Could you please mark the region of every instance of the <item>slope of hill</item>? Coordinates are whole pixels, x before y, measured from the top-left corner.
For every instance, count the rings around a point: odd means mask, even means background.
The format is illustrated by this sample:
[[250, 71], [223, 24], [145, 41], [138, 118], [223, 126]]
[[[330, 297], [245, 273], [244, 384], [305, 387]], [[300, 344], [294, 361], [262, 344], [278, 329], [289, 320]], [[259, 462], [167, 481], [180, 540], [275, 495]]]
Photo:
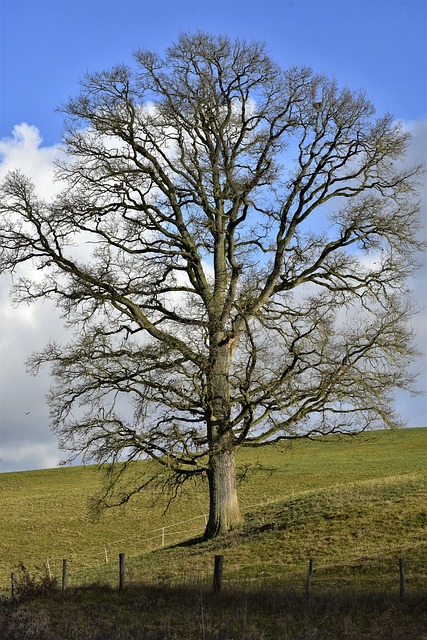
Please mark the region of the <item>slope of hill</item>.
[[[90, 519], [86, 502], [100, 486], [101, 474], [95, 467], [61, 469], [0, 475], [0, 576], [4, 590], [9, 584], [11, 570], [21, 561], [40, 581], [49, 573], [60, 578], [62, 557], [68, 559], [69, 573], [66, 594], [50, 593], [45, 597], [11, 603], [0, 597], [0, 637], [9, 640], [246, 640], [426, 640], [427, 623], [425, 600], [427, 592], [427, 474], [427, 429], [411, 429], [398, 432], [363, 435], [350, 441], [337, 439], [298, 442], [282, 448], [270, 447], [258, 452], [242, 451], [239, 456], [239, 494], [246, 521], [241, 529], [210, 542], [200, 542], [207, 506], [206, 486], [190, 486], [164, 514], [168, 496], [162, 496], [156, 503], [150, 491], [140, 495], [123, 509], [107, 511], [98, 522]], [[212, 594], [213, 556], [224, 556], [223, 588], [221, 594]], [[126, 590], [118, 591], [117, 553], [126, 552]], [[406, 576], [404, 599], [400, 599], [399, 557], [404, 559]], [[306, 594], [308, 559], [315, 561], [309, 599]]]
[[[156, 503], [151, 492], [139, 495], [125, 507], [105, 512], [97, 522], [91, 519], [87, 501], [99, 489], [102, 475], [95, 467], [73, 467], [32, 472], [0, 474], [0, 586], [8, 586], [12, 568], [22, 561], [27, 567], [46, 567], [51, 573], [59, 574], [63, 557], [69, 560], [73, 584], [103, 580], [114, 584], [116, 557], [119, 552], [127, 553], [130, 575], [137, 581], [140, 567], [145, 580], [149, 566], [150, 581], [174, 580], [187, 574], [185, 564], [190, 560], [193, 574], [200, 558], [201, 567], [210, 562], [206, 557], [232, 547], [226, 571], [231, 581], [283, 575], [291, 567], [304, 574], [308, 557], [315, 557], [319, 562], [317, 578], [335, 571], [338, 565], [346, 567], [364, 557], [371, 561], [371, 568], [360, 571], [380, 584], [387, 582], [377, 564], [391, 557], [421, 558], [413, 579], [414, 586], [425, 577], [426, 490], [427, 429], [409, 429], [404, 431], [374, 433], [347, 440], [336, 438], [294, 442], [281, 448], [271, 447], [256, 451], [242, 450], [239, 456], [240, 481], [239, 490], [242, 508], [246, 515], [246, 525], [242, 531], [218, 542], [191, 547], [176, 548], [170, 546], [197, 537], [203, 532], [208, 500], [204, 484], [190, 486], [164, 513], [168, 496], [161, 496]], [[163, 545], [162, 553], [146, 554]], [[347, 577], [354, 569], [344, 569], [344, 581]], [[202, 576], [211, 570], [200, 568]]]

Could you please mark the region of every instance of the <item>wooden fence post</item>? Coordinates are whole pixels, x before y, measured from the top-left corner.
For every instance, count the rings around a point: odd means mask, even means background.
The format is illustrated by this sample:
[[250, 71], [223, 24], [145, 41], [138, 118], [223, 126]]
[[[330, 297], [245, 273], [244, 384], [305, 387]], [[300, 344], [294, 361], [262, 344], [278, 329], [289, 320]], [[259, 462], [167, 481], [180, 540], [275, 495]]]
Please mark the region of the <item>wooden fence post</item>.
[[119, 557], [119, 588], [120, 590], [124, 590], [125, 584], [125, 554], [120, 552]]
[[67, 559], [63, 559], [62, 562], [62, 592], [65, 592], [67, 583]]
[[11, 598], [14, 599], [16, 594], [16, 576], [14, 572], [12, 572], [11, 575]]
[[219, 594], [221, 590], [222, 586], [223, 569], [223, 565], [224, 557], [221, 555], [215, 555], [214, 568], [214, 593]]
[[404, 562], [403, 558], [399, 558], [399, 563], [400, 583], [399, 597], [401, 601], [402, 600], [404, 599], [405, 589], [405, 575]]
[[312, 582], [313, 568], [313, 560], [311, 557], [309, 560], [309, 565], [307, 581], [306, 588], [306, 596], [309, 597], [311, 589]]

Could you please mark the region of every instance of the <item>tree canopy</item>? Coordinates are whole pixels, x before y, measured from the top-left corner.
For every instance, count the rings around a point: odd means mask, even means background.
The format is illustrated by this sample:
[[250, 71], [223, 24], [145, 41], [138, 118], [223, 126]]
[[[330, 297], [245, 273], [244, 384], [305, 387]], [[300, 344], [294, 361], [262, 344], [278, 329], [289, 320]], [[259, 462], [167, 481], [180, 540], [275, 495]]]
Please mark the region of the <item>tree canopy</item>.
[[[80, 94], [65, 105], [64, 160], [58, 164], [58, 177], [65, 186], [52, 201], [39, 199], [29, 180], [17, 171], [8, 175], [1, 188], [0, 270], [14, 270], [27, 261], [36, 268], [36, 277], [20, 277], [13, 293], [19, 301], [53, 298], [74, 335], [67, 344], [51, 343], [30, 359], [32, 370], [50, 364], [54, 383], [49, 398], [53, 426], [62, 448], [74, 455], [104, 463], [130, 461], [149, 456], [159, 462], [176, 485], [201, 474], [208, 478], [211, 510], [206, 535], [211, 536], [236, 526], [241, 520], [236, 493], [234, 453], [238, 446], [260, 446], [285, 439], [330, 433], [352, 433], [371, 428], [399, 426], [393, 407], [393, 391], [412, 388], [412, 377], [408, 365], [413, 357], [406, 278], [414, 270], [418, 241], [417, 167], [407, 167], [403, 161], [410, 137], [389, 113], [379, 117], [364, 93], [338, 87], [336, 82], [303, 67], [279, 68], [262, 44], [198, 33], [181, 35], [162, 57], [145, 49], [136, 52], [134, 68], [120, 66], [84, 77]], [[124, 502], [146, 482], [137, 476], [132, 485], [117, 489], [124, 464], [112, 466], [106, 498]]]

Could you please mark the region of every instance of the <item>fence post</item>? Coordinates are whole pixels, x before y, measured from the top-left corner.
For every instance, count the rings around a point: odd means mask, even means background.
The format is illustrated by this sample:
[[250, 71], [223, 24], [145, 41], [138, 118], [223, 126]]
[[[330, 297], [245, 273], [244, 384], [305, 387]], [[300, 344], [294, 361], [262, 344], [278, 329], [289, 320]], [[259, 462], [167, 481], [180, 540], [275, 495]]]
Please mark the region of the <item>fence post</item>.
[[125, 554], [120, 552], [119, 557], [119, 588], [120, 590], [124, 590], [125, 584]]
[[12, 572], [11, 575], [11, 598], [14, 599], [16, 594], [16, 576], [14, 572]]
[[312, 582], [313, 568], [313, 560], [311, 557], [309, 560], [309, 565], [307, 581], [306, 588], [306, 596], [309, 597], [311, 589]]
[[401, 601], [402, 600], [404, 599], [405, 589], [405, 575], [404, 562], [403, 558], [399, 558], [399, 563], [400, 583], [399, 597]]
[[67, 580], [67, 561], [68, 560], [64, 559], [62, 561], [62, 592], [65, 592], [66, 588]]
[[108, 564], [108, 550], [106, 545], [104, 545], [105, 564], [109, 565]]
[[163, 547], [165, 543], [165, 529], [163, 526], [162, 531], [161, 546]]
[[223, 569], [223, 565], [224, 557], [221, 555], [215, 555], [214, 568], [214, 593], [219, 594], [221, 590], [222, 586]]

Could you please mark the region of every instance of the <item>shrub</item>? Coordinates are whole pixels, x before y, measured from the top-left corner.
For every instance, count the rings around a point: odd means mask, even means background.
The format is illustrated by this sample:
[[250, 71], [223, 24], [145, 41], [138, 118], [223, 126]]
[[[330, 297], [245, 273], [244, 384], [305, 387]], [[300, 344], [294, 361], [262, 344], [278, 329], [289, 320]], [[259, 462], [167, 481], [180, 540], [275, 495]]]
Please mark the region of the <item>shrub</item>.
[[4, 607], [0, 609], [0, 637], [4, 640], [58, 640], [51, 630], [49, 616], [45, 611], [31, 611], [22, 606], [16, 608]]
[[14, 572], [15, 580], [14, 597], [20, 600], [30, 600], [36, 597], [42, 596], [57, 590], [58, 586], [57, 578], [51, 576], [46, 571], [36, 567], [36, 574], [31, 573], [21, 561], [17, 566]]

